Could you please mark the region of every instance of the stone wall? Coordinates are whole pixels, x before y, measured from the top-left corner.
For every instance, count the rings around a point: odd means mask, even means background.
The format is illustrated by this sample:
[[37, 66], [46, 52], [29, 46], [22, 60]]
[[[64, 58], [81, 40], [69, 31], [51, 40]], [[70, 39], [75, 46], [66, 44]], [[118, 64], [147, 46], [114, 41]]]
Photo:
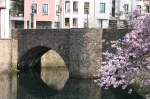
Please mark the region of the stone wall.
[[[71, 75], [78, 76], [98, 76], [98, 73], [99, 74], [97, 70], [99, 69], [101, 63], [101, 59], [102, 45], [103, 47], [103, 51], [107, 50], [111, 50], [110, 43], [110, 41], [115, 40], [116, 40], [123, 37], [127, 32], [132, 31], [130, 30], [108, 30], [88, 29], [58, 29], [54, 30], [19, 30], [18, 35], [17, 35], [12, 39], [1, 39], [0, 42], [0, 63], [1, 67], [0, 71], [3, 70], [9, 69], [10, 66], [16, 67], [18, 60], [18, 56], [20, 57], [31, 49], [37, 46], [44, 46], [49, 48], [56, 52], [59, 55], [52, 55], [52, 53], [48, 55], [48, 54], [44, 56], [43, 66], [54, 64], [56, 65], [53, 60], [54, 59], [55, 59], [57, 63], [57, 59], [62, 65], [63, 62], [64, 61], [67, 66], [69, 69]], [[102, 42], [102, 38], [103, 40], [103, 45]], [[62, 60], [60, 61], [60, 57], [63, 61]]]
[[[38, 53], [42, 53], [44, 54], [46, 52], [42, 52], [44, 49], [46, 47], [55, 51], [62, 57], [69, 70], [71, 76], [80, 77], [92, 77], [98, 75], [97, 71], [99, 67], [101, 58], [101, 51], [102, 45], [101, 43], [102, 31], [97, 29], [58, 29], [42, 30], [38, 29], [40, 30], [20, 30], [18, 33], [18, 48], [19, 60], [20, 67], [18, 68], [24, 68], [24, 66], [26, 66], [30, 64], [32, 65], [36, 63], [33, 62], [37, 62], [37, 57], [36, 59]], [[40, 48], [38, 49], [34, 50], [36, 49], [34, 48]], [[23, 60], [23, 56], [24, 58], [26, 60]], [[35, 55], [35, 57], [31, 56], [34, 55]]]
[[18, 60], [18, 40], [16, 39], [12, 39], [11, 42], [11, 48], [12, 46], [11, 51], [11, 61], [12, 59], [11, 64], [11, 65], [13, 69], [16, 69]]
[[79, 77], [81, 76], [85, 77], [89, 77], [94, 75], [94, 77], [99, 76], [99, 74], [98, 70], [100, 67], [101, 56], [102, 40], [102, 30], [96, 29], [88, 29], [90, 30], [82, 29], [84, 30], [76, 29], [71, 29], [70, 35], [69, 46], [69, 56], [70, 66], [70, 70], [74, 72], [71, 73], [74, 73], [75, 77]]
[[0, 71], [6, 70], [10, 67], [7, 67], [11, 65], [11, 40], [7, 39], [1, 39], [0, 42]]
[[17, 40], [7, 39], [0, 39], [0, 71], [2, 71], [10, 69], [11, 66], [16, 66], [17, 62], [17, 55], [18, 57], [17, 53], [17, 49], [18, 51], [17, 46]]

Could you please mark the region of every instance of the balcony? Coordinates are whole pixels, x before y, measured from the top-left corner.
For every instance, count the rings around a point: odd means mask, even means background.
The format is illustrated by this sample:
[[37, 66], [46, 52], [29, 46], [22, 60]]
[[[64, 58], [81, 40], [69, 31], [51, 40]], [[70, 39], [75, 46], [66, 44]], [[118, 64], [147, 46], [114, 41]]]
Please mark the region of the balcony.
[[15, 21], [23, 21], [24, 19], [23, 12], [13, 11], [15, 10], [10, 10], [10, 20]]

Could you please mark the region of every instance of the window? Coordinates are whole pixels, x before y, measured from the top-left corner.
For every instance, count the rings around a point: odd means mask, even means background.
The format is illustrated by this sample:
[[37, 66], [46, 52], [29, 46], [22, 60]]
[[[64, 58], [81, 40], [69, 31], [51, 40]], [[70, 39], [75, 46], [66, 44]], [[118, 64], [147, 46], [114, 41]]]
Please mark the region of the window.
[[32, 5], [32, 12], [33, 14], [37, 14], [37, 5], [38, 4], [34, 3]]
[[69, 27], [70, 25], [70, 19], [69, 18], [65, 18], [65, 26]]
[[100, 3], [100, 13], [105, 13], [105, 3]]
[[78, 25], [78, 19], [77, 18], [73, 18], [73, 27], [76, 27], [77, 29]]
[[89, 2], [85, 2], [84, 5], [84, 12], [85, 14], [89, 14]]
[[48, 4], [44, 4], [43, 3], [42, 8], [43, 15], [48, 15]]
[[79, 2], [75, 1], [73, 3], [73, 11], [76, 13], [78, 13], [78, 3]]
[[125, 13], [128, 13], [128, 4], [124, 4], [124, 9]]
[[65, 11], [66, 13], [70, 13], [70, 1], [65, 1]]

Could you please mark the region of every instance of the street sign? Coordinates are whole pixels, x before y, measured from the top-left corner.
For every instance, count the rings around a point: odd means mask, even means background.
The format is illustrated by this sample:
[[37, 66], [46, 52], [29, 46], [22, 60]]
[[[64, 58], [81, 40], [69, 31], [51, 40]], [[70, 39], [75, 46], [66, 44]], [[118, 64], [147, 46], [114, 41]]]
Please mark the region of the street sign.
[[6, 7], [6, 0], [0, 0], [0, 9], [5, 9]]

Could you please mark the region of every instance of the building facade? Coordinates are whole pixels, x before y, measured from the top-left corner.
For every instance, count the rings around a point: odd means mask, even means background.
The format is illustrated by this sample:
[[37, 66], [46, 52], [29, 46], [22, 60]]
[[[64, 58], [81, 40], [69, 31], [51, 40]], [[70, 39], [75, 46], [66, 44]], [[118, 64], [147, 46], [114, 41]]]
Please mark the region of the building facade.
[[100, 28], [98, 27], [106, 28], [108, 27], [109, 19], [111, 11], [111, 5], [110, 1], [112, 0], [63, 0], [62, 7], [62, 16], [61, 20], [62, 22], [61, 24], [62, 28], [86, 28], [84, 27], [93, 28]]
[[88, 26], [89, 25], [88, 22], [90, 20], [86, 20], [90, 18], [93, 12], [93, 10], [91, 6], [95, 7], [94, 6], [92, 0], [62, 0], [62, 8], [61, 27], [64, 28], [83, 28]]
[[10, 38], [10, 34], [9, 21], [9, 10], [10, 4], [9, 6], [10, 2], [9, 0], [0, 0], [0, 38], [2, 39], [6, 39]]
[[[24, 27], [25, 29], [30, 28], [35, 28], [33, 29], [40, 28], [38, 29], [55, 28], [87, 28], [85, 27], [92, 28], [109, 28], [114, 27], [123, 28], [128, 25], [128, 21], [132, 20], [132, 14], [134, 10], [138, 9], [141, 15], [145, 14], [145, 10], [146, 8], [148, 12], [150, 11], [150, 7], [145, 4], [146, 0], [24, 0], [24, 18], [19, 16], [11, 18], [11, 20], [15, 20], [15, 25], [17, 21], [17, 23], [22, 24], [24, 23]], [[21, 21], [23, 23], [18, 23]]]
[[150, 12], [150, 2], [146, 0], [24, 0], [24, 11], [21, 13], [17, 11], [12, 10], [13, 6], [15, 6], [15, 2], [17, 2], [17, 0], [0, 0], [0, 38], [6, 39], [11, 37], [11, 29], [18, 28], [23, 28], [27, 29], [32, 28], [36, 29], [37, 28], [41, 29], [54, 28], [106, 28], [110, 28], [115, 27], [122, 28], [127, 25], [129, 21], [133, 19], [132, 15], [135, 10], [139, 11], [141, 17], [142, 16]]
[[113, 7], [112, 8], [112, 16], [111, 14], [112, 18], [110, 18], [116, 20], [117, 24], [117, 27], [120, 28], [127, 28], [129, 24], [130, 20], [131, 21], [133, 17], [133, 12], [136, 8], [136, 1], [138, 0], [112, 0], [112, 6], [115, 6]]
[[95, 4], [95, 9], [94, 7], [95, 11], [94, 16], [95, 20], [95, 24], [93, 24], [93, 27], [98, 28], [109, 28], [109, 24], [112, 14], [112, 9], [113, 11], [112, 6], [113, 8], [112, 4], [112, 0], [96, 0], [94, 4]]
[[81, 0], [63, 0], [62, 7], [62, 11], [61, 24], [62, 28], [83, 28], [87, 27], [92, 28], [107, 28], [112, 27], [110, 26], [115, 24], [111, 24], [115, 22], [117, 24], [118, 19], [120, 21], [121, 19], [124, 23], [124, 21], [129, 19], [129, 15], [131, 14], [136, 2], [136, 0]]
[[38, 28], [42, 29], [47, 28], [54, 28], [59, 26], [58, 20], [59, 20], [58, 16], [58, 12], [57, 12], [59, 5], [60, 1], [59, 3], [59, 0], [24, 0], [24, 27], [25, 29], [30, 28], [34, 28], [34, 29]]
[[24, 27], [24, 15], [23, 11], [21, 11], [17, 6], [16, 8], [17, 4], [16, 5], [17, 1], [18, 0], [10, 0], [10, 11], [9, 9], [10, 15], [10, 27], [11, 31], [13, 29], [23, 29]]
[[138, 9], [140, 14], [143, 16], [144, 15], [150, 12], [150, 1], [148, 0], [137, 0], [136, 5], [136, 9]]

